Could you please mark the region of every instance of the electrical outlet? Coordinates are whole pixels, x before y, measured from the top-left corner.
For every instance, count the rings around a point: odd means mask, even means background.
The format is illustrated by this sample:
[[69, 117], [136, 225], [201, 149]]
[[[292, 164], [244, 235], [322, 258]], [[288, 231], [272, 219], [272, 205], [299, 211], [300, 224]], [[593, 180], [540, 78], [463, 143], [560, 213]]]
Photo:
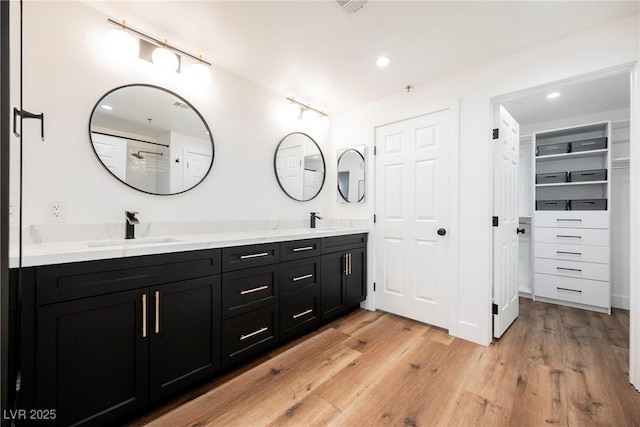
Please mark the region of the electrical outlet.
[[65, 222], [65, 203], [60, 201], [53, 201], [49, 203], [49, 211], [48, 215], [49, 219], [49, 222]]

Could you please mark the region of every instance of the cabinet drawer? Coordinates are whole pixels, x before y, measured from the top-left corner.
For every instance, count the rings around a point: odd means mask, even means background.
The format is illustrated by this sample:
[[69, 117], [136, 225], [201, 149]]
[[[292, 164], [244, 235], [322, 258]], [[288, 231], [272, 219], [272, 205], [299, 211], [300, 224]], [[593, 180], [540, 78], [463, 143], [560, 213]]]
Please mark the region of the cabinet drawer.
[[610, 227], [609, 222], [609, 211], [554, 211], [542, 212], [536, 211], [534, 215], [534, 223], [536, 227], [552, 227], [575, 228], [596, 228], [607, 229]]
[[259, 308], [269, 306], [278, 300], [278, 273], [279, 271], [277, 266], [266, 266], [232, 272], [223, 273], [222, 278], [222, 318], [227, 319]]
[[142, 256], [72, 263], [35, 267], [35, 285], [38, 305], [112, 293], [114, 292], [158, 285], [219, 274], [221, 261], [219, 248], [207, 250]]
[[570, 245], [566, 244], [542, 243], [539, 242], [535, 244], [535, 257], [562, 260], [576, 261], [596, 263], [609, 264], [609, 247], [605, 246]]
[[289, 242], [282, 242], [280, 245], [280, 260], [284, 262], [294, 260], [316, 256], [320, 255], [320, 245], [321, 239], [309, 239], [305, 240], [301, 240]]
[[358, 234], [323, 238], [321, 244], [322, 254], [344, 251], [360, 248], [366, 246], [367, 240], [367, 233]]
[[601, 229], [555, 228], [554, 228], [534, 227], [534, 241], [537, 243], [555, 243], [569, 245], [576, 245], [599, 246], [609, 247], [610, 240], [610, 235], [609, 230]]
[[534, 272], [561, 276], [603, 281], [609, 282], [610, 278], [609, 264], [601, 264], [571, 261], [558, 260], [539, 258], [534, 258]]
[[319, 289], [320, 277], [320, 257], [305, 259], [281, 264], [280, 277], [280, 299], [283, 300], [308, 292], [313, 292], [317, 293]]
[[257, 310], [247, 314], [228, 320], [222, 322], [223, 337], [222, 341], [223, 363], [223, 367], [228, 367], [251, 358], [256, 355], [266, 351], [276, 344], [278, 340], [278, 334], [279, 320], [277, 317], [277, 305], [263, 309]]
[[222, 271], [224, 272], [272, 264], [279, 262], [279, 253], [280, 243], [270, 243], [266, 244], [253, 245], [225, 248], [222, 249]]
[[316, 328], [319, 323], [319, 298], [317, 294], [315, 295], [305, 295], [291, 299], [285, 302], [281, 302], [280, 308], [281, 322], [281, 338], [283, 339], [292, 337], [299, 334]]
[[610, 308], [610, 287], [608, 282], [590, 280], [559, 276], [535, 273], [535, 295], [539, 297], [549, 298], [600, 307]]

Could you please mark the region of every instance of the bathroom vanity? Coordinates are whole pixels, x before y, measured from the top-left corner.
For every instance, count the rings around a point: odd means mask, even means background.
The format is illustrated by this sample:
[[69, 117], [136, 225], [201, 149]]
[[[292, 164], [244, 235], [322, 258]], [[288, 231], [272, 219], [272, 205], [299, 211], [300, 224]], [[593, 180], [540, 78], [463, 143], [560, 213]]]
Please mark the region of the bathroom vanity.
[[[19, 407], [55, 410], [57, 425], [109, 423], [118, 420], [195, 383], [252, 359], [286, 341], [306, 333], [358, 306], [366, 297], [366, 232], [320, 232], [311, 230], [300, 233], [300, 238], [288, 240], [283, 236], [260, 239], [260, 243], [233, 245], [231, 241], [206, 243], [207, 248], [30, 266], [23, 268], [22, 303], [22, 387]], [[184, 248], [184, 243], [151, 244], [150, 252], [171, 251], [172, 244]], [[76, 255], [83, 259], [92, 258], [91, 251]], [[71, 251], [60, 259], [73, 258]], [[145, 252], [143, 247], [132, 252]]]

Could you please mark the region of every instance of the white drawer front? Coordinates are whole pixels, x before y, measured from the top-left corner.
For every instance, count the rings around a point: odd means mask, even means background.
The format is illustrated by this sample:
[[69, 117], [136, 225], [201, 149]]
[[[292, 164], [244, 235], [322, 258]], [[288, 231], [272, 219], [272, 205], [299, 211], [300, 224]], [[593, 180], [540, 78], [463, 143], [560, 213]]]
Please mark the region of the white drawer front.
[[534, 215], [534, 223], [536, 227], [553, 227], [576, 228], [596, 228], [607, 229], [610, 227], [609, 220], [609, 211], [536, 211]]
[[535, 243], [535, 257], [546, 258], [561, 260], [577, 261], [606, 264], [610, 263], [609, 247], [603, 246], [591, 246], [581, 245], [581, 246], [565, 244], [545, 243]]
[[609, 242], [610, 235], [609, 230], [601, 229], [555, 228], [535, 227], [534, 232], [534, 241], [544, 243], [553, 243], [575, 245], [604, 246], [609, 247]]
[[609, 264], [603, 264], [559, 260], [540, 258], [534, 258], [534, 272], [569, 277], [605, 281], [610, 281]]
[[609, 308], [610, 304], [610, 287], [608, 282], [597, 281], [542, 274], [535, 274], [535, 296], [549, 298], [583, 304], [594, 306]]

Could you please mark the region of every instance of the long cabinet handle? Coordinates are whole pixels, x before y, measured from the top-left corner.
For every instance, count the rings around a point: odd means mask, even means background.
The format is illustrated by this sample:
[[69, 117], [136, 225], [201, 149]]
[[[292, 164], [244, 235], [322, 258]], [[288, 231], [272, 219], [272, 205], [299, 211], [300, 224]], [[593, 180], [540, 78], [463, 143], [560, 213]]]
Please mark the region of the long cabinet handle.
[[292, 318], [295, 319], [310, 313], [314, 310], [312, 309], [308, 309], [298, 314], [293, 315]]
[[582, 236], [578, 236], [564, 235], [557, 235], [557, 238], [569, 238], [578, 239], [582, 239]]
[[298, 276], [300, 277], [295, 277], [291, 280], [295, 281], [293, 282], [297, 281], [302, 280], [313, 277], [313, 274], [306, 274], [308, 275]]
[[144, 339], [147, 335], [147, 308], [146, 293], [142, 295], [142, 335]]
[[578, 252], [558, 251], [557, 250], [557, 254], [574, 255], [582, 256], [582, 253]]
[[255, 331], [245, 335], [241, 335], [240, 338], [240, 340], [244, 340], [251, 337], [261, 333], [269, 329], [266, 327], [261, 327], [261, 328]]
[[270, 288], [269, 287], [268, 285], [264, 285], [262, 286], [246, 290], [242, 290], [239, 295], [243, 295], [252, 293], [260, 291], [266, 289]]
[[309, 246], [305, 247], [295, 248], [291, 251], [296, 252], [311, 250], [315, 247], [312, 246]]
[[565, 270], [569, 271], [582, 272], [582, 270], [580, 269], [569, 268], [561, 267], [556, 267], [557, 270]]
[[257, 258], [267, 256], [269, 255], [269, 252], [263, 252], [261, 253], [251, 254], [239, 256], [241, 260], [248, 259]]
[[155, 334], [159, 333], [159, 301], [160, 297], [159, 295], [159, 291], [155, 291]]
[[571, 292], [582, 293], [582, 291], [581, 290], [569, 289], [570, 288], [557, 287], [557, 290], [569, 291]]
[[343, 256], [344, 262], [344, 274], [347, 275], [348, 275], [348, 253], [345, 253], [344, 258]]
[[349, 253], [348, 256], [348, 274], [351, 275], [352, 273], [352, 253]]
[[564, 221], [567, 222], [582, 222], [582, 220], [580, 219], [573, 219], [565, 218], [567, 219], [559, 218], [555, 221], [560, 222]]

